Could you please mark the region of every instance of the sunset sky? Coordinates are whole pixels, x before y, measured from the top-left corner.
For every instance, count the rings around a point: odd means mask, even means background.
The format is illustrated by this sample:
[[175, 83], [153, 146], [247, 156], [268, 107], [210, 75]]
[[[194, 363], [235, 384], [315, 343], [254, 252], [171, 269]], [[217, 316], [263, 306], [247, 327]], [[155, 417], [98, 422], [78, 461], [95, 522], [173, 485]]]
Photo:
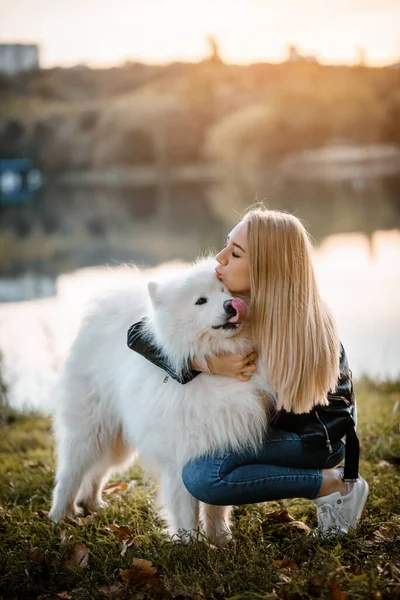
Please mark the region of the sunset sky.
[[400, 0], [246, 0], [70, 0], [0, 0], [0, 42], [22, 41], [39, 43], [41, 47], [41, 62], [43, 66], [68, 65], [87, 63], [93, 66], [114, 65], [131, 59], [162, 63], [177, 59], [198, 61], [207, 52], [206, 37], [210, 33], [217, 37], [223, 59], [229, 62], [278, 61], [284, 57], [288, 43], [295, 43], [305, 54], [316, 54], [322, 62], [354, 62], [357, 58], [357, 47], [364, 47], [368, 64], [386, 64], [400, 59]]

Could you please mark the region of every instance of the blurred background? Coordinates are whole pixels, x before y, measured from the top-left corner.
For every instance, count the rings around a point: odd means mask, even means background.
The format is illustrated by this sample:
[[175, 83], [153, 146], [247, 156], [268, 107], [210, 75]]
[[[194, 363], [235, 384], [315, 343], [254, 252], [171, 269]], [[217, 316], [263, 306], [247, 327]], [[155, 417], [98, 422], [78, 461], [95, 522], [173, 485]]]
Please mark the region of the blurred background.
[[2, 370], [13, 406], [51, 409], [52, 387], [87, 298], [127, 276], [123, 263], [133, 263], [145, 269], [178, 268], [204, 251], [219, 249], [247, 206], [262, 200], [270, 208], [287, 210], [301, 218], [313, 239], [315, 266], [322, 295], [333, 310], [354, 375], [386, 379], [400, 378], [400, 5], [399, 0], [339, 0], [329, 5], [318, 0], [149, 0], [79, 1], [43, 0], [0, 0], [0, 343]]

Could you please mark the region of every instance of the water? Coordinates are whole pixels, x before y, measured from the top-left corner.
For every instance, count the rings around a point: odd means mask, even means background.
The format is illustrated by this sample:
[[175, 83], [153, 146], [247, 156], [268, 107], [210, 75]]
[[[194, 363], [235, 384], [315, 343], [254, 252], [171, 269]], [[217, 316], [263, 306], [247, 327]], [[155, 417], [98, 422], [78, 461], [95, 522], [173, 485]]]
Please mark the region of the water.
[[365, 374], [379, 378], [400, 377], [400, 178], [364, 181], [356, 180], [333, 184], [313, 182], [284, 182], [272, 179], [241, 178], [206, 184], [191, 184], [135, 189], [46, 188], [40, 197], [27, 205], [3, 209], [0, 218], [0, 300], [0, 344], [12, 404], [19, 408], [28, 406], [50, 411], [54, 401], [54, 389], [58, 372], [78, 324], [82, 308], [88, 298], [127, 276], [125, 270], [117, 265], [133, 262], [146, 269], [162, 264], [161, 268], [179, 268], [181, 264], [210, 249], [218, 249], [224, 244], [226, 235], [247, 206], [256, 200], [266, 199], [268, 207], [288, 210], [302, 219], [312, 235], [315, 248], [314, 261], [321, 292], [334, 313], [355, 377]]

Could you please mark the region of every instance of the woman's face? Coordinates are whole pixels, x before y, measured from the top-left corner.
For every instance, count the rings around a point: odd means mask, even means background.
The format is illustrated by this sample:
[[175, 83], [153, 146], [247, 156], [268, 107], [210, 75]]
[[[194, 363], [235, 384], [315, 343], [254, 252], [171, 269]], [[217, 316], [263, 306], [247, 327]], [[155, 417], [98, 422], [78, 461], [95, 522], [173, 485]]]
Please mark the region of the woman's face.
[[223, 250], [215, 257], [219, 264], [216, 270], [217, 276], [231, 292], [246, 295], [250, 295], [249, 262], [247, 236], [247, 224], [241, 221], [229, 234], [227, 240], [227, 244]]

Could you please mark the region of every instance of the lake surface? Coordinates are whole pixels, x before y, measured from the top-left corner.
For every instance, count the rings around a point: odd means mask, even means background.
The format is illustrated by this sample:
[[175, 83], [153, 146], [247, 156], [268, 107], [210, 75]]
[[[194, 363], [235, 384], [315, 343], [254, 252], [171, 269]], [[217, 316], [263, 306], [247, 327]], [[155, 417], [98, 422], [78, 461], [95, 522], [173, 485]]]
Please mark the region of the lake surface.
[[322, 295], [333, 310], [354, 376], [366, 374], [372, 377], [394, 378], [400, 375], [400, 177], [378, 180], [351, 180], [337, 183], [286, 181], [234, 177], [217, 183], [176, 185], [130, 189], [108, 189], [48, 187], [26, 206], [1, 208], [0, 217], [0, 346], [3, 356], [3, 369], [10, 386], [10, 399], [15, 407], [31, 406], [51, 411], [58, 372], [75, 331], [85, 302], [90, 296], [110, 287], [127, 275], [121, 263], [134, 263], [146, 269], [161, 265], [160, 270], [174, 268], [204, 252], [218, 249], [224, 244], [226, 235], [245, 209], [256, 200], [264, 200], [269, 207], [286, 210], [301, 218], [311, 234], [315, 248], [314, 263]]

